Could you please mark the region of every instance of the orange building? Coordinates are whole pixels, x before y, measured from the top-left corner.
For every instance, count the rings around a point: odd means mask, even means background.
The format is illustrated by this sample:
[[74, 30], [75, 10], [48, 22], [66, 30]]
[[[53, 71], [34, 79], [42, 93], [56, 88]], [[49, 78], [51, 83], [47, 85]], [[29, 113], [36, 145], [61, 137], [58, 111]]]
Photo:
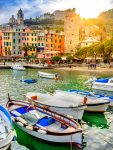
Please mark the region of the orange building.
[[64, 53], [64, 32], [60, 32], [58, 33], [55, 31], [51, 30], [49, 31], [45, 31], [45, 52], [48, 51], [50, 51], [52, 53], [56, 52], [57, 53]]
[[0, 29], [0, 56], [2, 56], [2, 31]]

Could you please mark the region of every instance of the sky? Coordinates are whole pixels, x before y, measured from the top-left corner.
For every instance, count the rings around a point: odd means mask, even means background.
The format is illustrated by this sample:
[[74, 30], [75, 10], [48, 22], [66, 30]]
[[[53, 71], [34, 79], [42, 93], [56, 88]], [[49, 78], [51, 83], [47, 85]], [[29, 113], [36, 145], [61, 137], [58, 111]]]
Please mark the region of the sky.
[[76, 8], [76, 10], [79, 14], [80, 12], [81, 17], [89, 18], [93, 18], [98, 16], [100, 12], [106, 11], [107, 10], [113, 8], [113, 0], [0, 0], [0, 24], [2, 24], [8, 22], [11, 15], [15, 15], [15, 19], [16, 17], [17, 12], [20, 8], [23, 10], [25, 18], [30, 18], [30, 17], [34, 18], [37, 16], [39, 16], [44, 13], [48, 12], [52, 12], [56, 10], [64, 10], [70, 8]]

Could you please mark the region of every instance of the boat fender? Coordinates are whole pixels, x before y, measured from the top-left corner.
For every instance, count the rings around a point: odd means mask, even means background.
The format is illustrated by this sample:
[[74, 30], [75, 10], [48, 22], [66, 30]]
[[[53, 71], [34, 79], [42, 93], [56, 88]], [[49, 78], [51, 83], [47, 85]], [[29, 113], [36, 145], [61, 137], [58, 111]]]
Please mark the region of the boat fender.
[[26, 126], [26, 128], [33, 131], [33, 126]]
[[73, 116], [67, 115], [67, 117], [70, 117], [68, 118], [73, 119]]
[[27, 124], [27, 121], [20, 117], [17, 117], [18, 121], [19, 121], [24, 124]]
[[21, 126], [25, 126], [20, 122], [18, 120], [17, 124]]
[[43, 130], [39, 129], [38, 132], [44, 134], [48, 133], [47, 132]]

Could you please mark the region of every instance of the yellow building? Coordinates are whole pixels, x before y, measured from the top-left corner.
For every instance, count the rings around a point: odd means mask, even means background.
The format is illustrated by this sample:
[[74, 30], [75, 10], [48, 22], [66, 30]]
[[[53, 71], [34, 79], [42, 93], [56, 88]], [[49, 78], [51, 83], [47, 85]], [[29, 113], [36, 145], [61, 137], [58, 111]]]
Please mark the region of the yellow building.
[[[36, 56], [37, 50], [37, 42], [38, 44], [37, 39], [37, 32], [32, 30], [28, 28], [24, 28], [26, 29], [23, 29], [22, 36], [22, 44], [23, 50], [25, 46], [28, 47], [27, 54], [27, 55], [32, 57], [35, 56]], [[25, 56], [25, 53], [24, 54]]]
[[12, 33], [13, 35], [12, 31], [3, 31], [2, 34], [2, 44], [3, 56], [11, 56], [12, 50]]

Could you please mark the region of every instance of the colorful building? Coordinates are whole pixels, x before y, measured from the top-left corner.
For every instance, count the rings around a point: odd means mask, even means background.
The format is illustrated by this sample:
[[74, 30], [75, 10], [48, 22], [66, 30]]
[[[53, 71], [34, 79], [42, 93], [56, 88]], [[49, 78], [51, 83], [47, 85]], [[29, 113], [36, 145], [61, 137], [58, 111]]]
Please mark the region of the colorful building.
[[51, 57], [55, 55], [64, 53], [64, 32], [61, 32], [57, 33], [57, 32], [52, 30], [48, 31], [46, 29], [45, 34], [45, 46], [44, 53], [48, 55], [51, 55]]
[[2, 31], [0, 29], [0, 56], [2, 56]]
[[37, 47], [38, 43], [37, 38], [37, 32], [33, 30], [32, 30], [29, 28], [25, 28], [24, 30], [23, 28], [22, 35], [22, 48], [24, 51], [23, 55], [25, 56], [25, 47], [27, 47], [27, 55], [30, 57], [35, 57], [37, 52]]
[[2, 44], [3, 52], [3, 56], [14, 57], [21, 57], [22, 52], [21, 45], [22, 45], [21, 32], [23, 27], [21, 26], [16, 26], [15, 28], [3, 31], [2, 34]]
[[3, 56], [8, 56], [9, 58], [12, 54], [12, 33], [13, 35], [12, 31], [3, 31], [2, 34], [2, 46]]

